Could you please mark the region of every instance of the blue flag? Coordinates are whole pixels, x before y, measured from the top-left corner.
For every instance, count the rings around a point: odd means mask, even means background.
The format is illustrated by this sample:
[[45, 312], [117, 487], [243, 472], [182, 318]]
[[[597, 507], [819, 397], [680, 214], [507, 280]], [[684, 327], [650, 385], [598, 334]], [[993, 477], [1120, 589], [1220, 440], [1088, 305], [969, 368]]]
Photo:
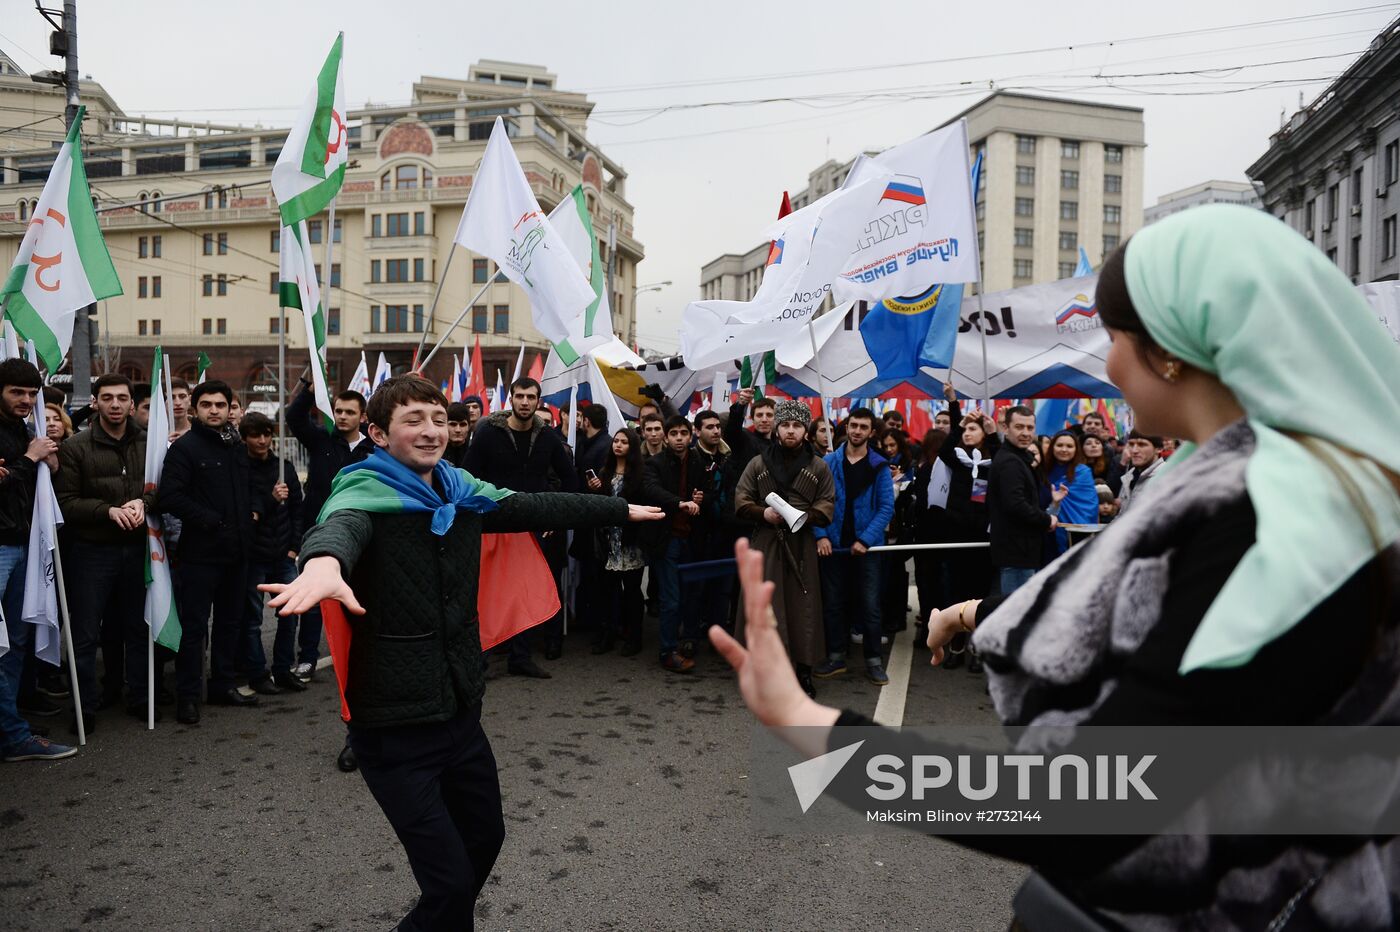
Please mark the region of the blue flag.
[[1085, 277], [1093, 274], [1093, 270], [1088, 258], [1087, 253], [1083, 245], [1079, 245], [1079, 257], [1078, 264], [1074, 273], [1074, 277]]
[[1036, 400], [1036, 430], [1038, 435], [1051, 436], [1065, 428], [1069, 419], [1070, 399], [1049, 398]]

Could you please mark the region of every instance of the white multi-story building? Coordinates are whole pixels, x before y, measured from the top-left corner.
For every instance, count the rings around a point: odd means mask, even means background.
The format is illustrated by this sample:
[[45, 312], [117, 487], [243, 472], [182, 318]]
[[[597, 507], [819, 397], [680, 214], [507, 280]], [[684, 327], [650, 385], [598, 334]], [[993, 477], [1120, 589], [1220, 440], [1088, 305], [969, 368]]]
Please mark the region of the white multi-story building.
[[1261, 207], [1261, 199], [1251, 183], [1211, 180], [1160, 196], [1156, 204], [1144, 209], [1144, 224], [1150, 224], [1171, 215], [1193, 207], [1205, 204], [1233, 204], [1254, 208]]

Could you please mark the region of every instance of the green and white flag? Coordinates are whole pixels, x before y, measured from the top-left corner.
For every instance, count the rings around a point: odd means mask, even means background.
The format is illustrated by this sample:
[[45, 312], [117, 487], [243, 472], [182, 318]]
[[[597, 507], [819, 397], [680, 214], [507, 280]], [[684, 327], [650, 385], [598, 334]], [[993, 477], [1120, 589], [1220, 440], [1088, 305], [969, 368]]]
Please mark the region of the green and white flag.
[[0, 299], [21, 340], [33, 342], [44, 368], [51, 373], [59, 369], [71, 344], [76, 312], [97, 300], [122, 294], [120, 283], [99, 229], [83, 163], [78, 131], [86, 108], [80, 107], [35, 208], [13, 266], [0, 286]]
[[560, 239], [588, 278], [595, 298], [579, 315], [569, 322], [567, 339], [554, 345], [557, 353], [566, 364], [570, 364], [581, 354], [588, 354], [599, 348], [618, 341], [613, 330], [605, 279], [605, 272], [596, 235], [582, 185], [576, 185], [569, 197], [562, 200], [549, 215], [549, 220]]
[[346, 171], [349, 149], [342, 61], [343, 32], [337, 38], [317, 77], [316, 86], [304, 103], [281, 151], [272, 173], [271, 183], [278, 203], [283, 226], [292, 226], [325, 210], [339, 191]]
[[208, 372], [212, 365], [212, 361], [206, 352], [200, 350], [197, 355], [197, 376], [196, 380], [197, 384], [201, 384], [206, 380]]
[[[145, 617], [155, 641], [173, 651], [180, 648], [181, 628], [177, 614], [170, 571], [160, 517], [149, 510], [146, 514], [147, 537]], [[157, 345], [154, 357], [144, 479], [144, 491], [153, 492], [159, 485], [168, 444], [164, 441], [171, 429], [165, 392], [162, 348]]]
[[322, 303], [305, 220], [300, 220], [293, 226], [284, 226], [281, 233], [279, 298], [281, 307], [301, 311], [305, 326], [307, 343], [310, 350], [312, 382], [316, 406], [325, 419], [329, 430], [332, 407], [328, 390], [326, 340], [326, 315]]

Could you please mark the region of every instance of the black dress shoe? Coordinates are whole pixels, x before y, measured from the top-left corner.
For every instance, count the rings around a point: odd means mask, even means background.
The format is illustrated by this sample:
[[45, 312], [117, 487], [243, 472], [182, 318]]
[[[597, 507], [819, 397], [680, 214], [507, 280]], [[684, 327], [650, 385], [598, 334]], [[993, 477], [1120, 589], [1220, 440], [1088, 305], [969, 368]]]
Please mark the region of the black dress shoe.
[[551, 674], [541, 668], [530, 659], [508, 666], [508, 674], [515, 676], [521, 676], [544, 679], [552, 678]]
[[298, 692], [306, 691], [307, 687], [305, 683], [290, 672], [279, 672], [272, 675], [273, 682], [284, 691]]
[[[140, 721], [148, 721], [147, 707], [144, 703], [139, 705], [128, 705], [126, 708], [126, 714], [131, 717]], [[155, 711], [154, 720], [158, 722], [162, 720], [162, 714], [158, 707]]]
[[346, 773], [355, 772], [358, 768], [358, 764], [356, 756], [351, 746], [347, 741], [337, 758], [336, 764], [339, 770]]
[[563, 648], [561, 639], [551, 639], [547, 644], [544, 655], [547, 660], [557, 660], [562, 656]]
[[180, 724], [191, 725], [198, 724], [200, 720], [200, 709], [197, 700], [181, 698], [177, 703], [177, 710], [176, 719]]
[[221, 693], [211, 693], [208, 698], [209, 704], [214, 705], [238, 706], [249, 707], [258, 705], [259, 699], [255, 696], [245, 696], [236, 688], [231, 688]]
[[268, 676], [249, 683], [251, 689], [255, 692], [262, 695], [276, 695], [281, 693], [281, 689], [271, 676]]

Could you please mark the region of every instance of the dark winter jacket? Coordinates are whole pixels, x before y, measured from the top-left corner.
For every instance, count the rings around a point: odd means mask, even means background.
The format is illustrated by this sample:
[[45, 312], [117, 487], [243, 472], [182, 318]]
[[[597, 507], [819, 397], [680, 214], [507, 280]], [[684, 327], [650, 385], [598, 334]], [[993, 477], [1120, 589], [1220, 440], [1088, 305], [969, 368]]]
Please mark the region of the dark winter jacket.
[[0, 413], [0, 457], [4, 462], [0, 467], [7, 471], [0, 479], [0, 545], [27, 546], [32, 513], [34, 489], [37, 476], [37, 464], [24, 456], [31, 441], [26, 422]]
[[446, 536], [430, 533], [431, 514], [375, 514], [352, 510], [337, 511], [305, 534], [300, 557], [301, 564], [316, 556], [335, 556], [366, 614], [348, 617], [354, 627], [346, 695], [354, 727], [381, 728], [447, 721], [463, 713], [478, 714], [486, 685], [477, 609], [481, 533], [557, 530], [624, 523], [628, 518], [625, 500], [593, 494], [516, 494], [503, 499], [496, 510], [482, 514], [460, 510]]
[[641, 541], [644, 547], [654, 551], [664, 548], [670, 536], [688, 537], [694, 546], [703, 546], [711, 523], [704, 505], [698, 515], [684, 515], [680, 508], [681, 502], [692, 501], [696, 489], [708, 493], [711, 474], [706, 471], [708, 460], [704, 461], [697, 457], [693, 445], [687, 452], [684, 461], [668, 447], [660, 453], [645, 461], [643, 469], [643, 494], [647, 504], [661, 507], [669, 517], [666, 521], [654, 522], [643, 529]]
[[464, 468], [472, 475], [496, 486], [522, 492], [564, 491], [573, 492], [578, 490], [577, 477], [570, 454], [564, 442], [541, 415], [536, 414], [529, 434], [521, 438], [509, 426], [510, 412], [502, 411], [493, 413], [479, 422], [468, 450]]
[[990, 562], [995, 567], [1038, 568], [1042, 565], [1042, 547], [1044, 534], [1050, 529], [1050, 515], [1040, 508], [1038, 486], [1026, 452], [1008, 443], [1002, 446], [993, 458], [990, 473], [987, 506], [990, 529]]
[[592, 438], [587, 437], [581, 430], [576, 440], [577, 447], [574, 456], [579, 487], [586, 488], [586, 471], [591, 468], [597, 476], [601, 477], [611, 445], [611, 435], [606, 429], [600, 431]]
[[353, 447], [336, 431], [327, 432], [319, 416], [313, 414], [314, 393], [308, 385], [293, 399], [286, 411], [287, 425], [308, 454], [308, 479], [304, 490], [303, 515], [303, 527], [313, 524], [330, 493], [331, 483], [338, 472], [346, 466], [362, 461], [370, 455], [376, 447], [366, 435]]
[[262, 503], [253, 500], [249, 475], [249, 457], [242, 441], [226, 444], [220, 434], [197, 420], [192, 420], [190, 431], [174, 441], [167, 453], [157, 497], [158, 510], [181, 519], [182, 527], [176, 555], [181, 562], [216, 564], [233, 564], [247, 561], [254, 545], [254, 511], [261, 517]]
[[60, 445], [58, 455], [60, 467], [53, 480], [54, 490], [63, 515], [65, 529], [76, 540], [95, 545], [141, 544], [146, 538], [146, 527], [144, 523], [129, 531], [121, 528], [109, 517], [109, 509], [140, 498], [148, 509], [154, 505], [155, 493], [144, 491], [146, 434], [129, 419], [122, 439], [118, 440], [110, 435], [99, 417], [90, 428], [72, 436]]
[[249, 465], [252, 501], [262, 504], [263, 516], [257, 523], [254, 535], [254, 543], [250, 558], [254, 563], [272, 563], [285, 558], [287, 553], [298, 549], [302, 537], [304, 496], [302, 486], [295, 470], [290, 462], [283, 461], [283, 480], [288, 486], [288, 497], [285, 502], [279, 502], [272, 496], [278, 474], [278, 458], [270, 455], [264, 460], [249, 457]]

